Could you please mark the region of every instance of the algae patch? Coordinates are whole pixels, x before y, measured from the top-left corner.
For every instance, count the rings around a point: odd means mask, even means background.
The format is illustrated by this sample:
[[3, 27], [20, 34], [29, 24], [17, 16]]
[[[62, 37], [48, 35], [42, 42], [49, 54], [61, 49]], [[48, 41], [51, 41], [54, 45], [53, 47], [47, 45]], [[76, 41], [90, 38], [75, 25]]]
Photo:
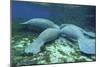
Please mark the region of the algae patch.
[[32, 33], [26, 33], [24, 36], [23, 33], [16, 33], [18, 34], [14, 34], [12, 37], [11, 44], [11, 53], [12, 51], [11, 57], [12, 65], [28, 65], [43, 64], [48, 64], [61, 63], [76, 62], [81, 62], [85, 61], [83, 62], [90, 61], [95, 61], [95, 55], [86, 55], [80, 52], [80, 50], [77, 43], [75, 42], [71, 42], [71, 41], [64, 38], [61, 38], [61, 37], [51, 42], [47, 43], [41, 47], [41, 51], [37, 54], [26, 54], [25, 55], [24, 50], [27, 45], [31, 45], [29, 44], [33, 42], [31, 41], [33, 41], [37, 38], [38, 34]]

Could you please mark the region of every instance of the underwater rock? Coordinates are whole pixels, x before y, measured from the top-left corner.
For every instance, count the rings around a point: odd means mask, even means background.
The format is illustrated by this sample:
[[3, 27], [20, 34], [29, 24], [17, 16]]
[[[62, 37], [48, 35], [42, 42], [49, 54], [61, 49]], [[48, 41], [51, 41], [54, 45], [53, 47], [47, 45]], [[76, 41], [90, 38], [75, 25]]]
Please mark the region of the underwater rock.
[[59, 26], [55, 24], [55, 23], [50, 20], [42, 18], [35, 18], [31, 19], [23, 23], [20, 24], [28, 24], [32, 26], [33, 28], [36, 27], [40, 29], [43, 29], [44, 30], [48, 28], [59, 28]]
[[33, 42], [32, 41], [31, 45], [27, 46], [25, 49], [25, 53], [31, 53], [35, 54], [39, 52], [40, 52], [40, 47], [44, 45], [44, 43], [48, 42], [52, 40], [54, 40], [59, 36], [60, 30], [55, 28], [49, 28], [45, 30], [41, 33], [40, 34], [37, 39]]
[[46, 51], [49, 51], [51, 53], [49, 55], [50, 63], [59, 63], [70, 62], [74, 62], [75, 61], [73, 57], [69, 56], [72, 54], [70, 53], [75, 53], [75, 50], [69, 46], [73, 44], [72, 43], [70, 44], [69, 45], [70, 42], [63, 38], [60, 38], [56, 40], [55, 41], [52, 45], [46, 47]]
[[95, 39], [92, 39], [86, 38], [80, 28], [76, 26], [71, 24], [72, 25], [66, 24], [68, 25], [62, 25], [65, 26], [61, 29], [61, 33], [63, 37], [64, 36], [73, 40], [77, 40], [79, 45], [80, 51], [81, 51], [88, 54], [95, 54]]

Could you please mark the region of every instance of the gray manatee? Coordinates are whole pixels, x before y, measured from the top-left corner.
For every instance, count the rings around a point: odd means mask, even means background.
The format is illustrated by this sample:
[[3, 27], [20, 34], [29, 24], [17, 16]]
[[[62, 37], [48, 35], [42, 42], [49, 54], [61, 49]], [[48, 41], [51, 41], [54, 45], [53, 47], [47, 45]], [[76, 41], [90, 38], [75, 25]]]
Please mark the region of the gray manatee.
[[80, 29], [80, 28], [76, 26], [71, 24], [68, 24], [62, 28], [61, 28], [60, 32], [62, 37], [63, 36], [64, 36], [71, 39], [76, 40], [77, 40], [84, 37], [83, 33]]
[[62, 35], [73, 40], [77, 40], [77, 41], [79, 45], [80, 51], [81, 51], [88, 54], [95, 54], [95, 39], [90, 39], [84, 36], [83, 32], [81, 31], [79, 27], [71, 24], [71, 25], [64, 26], [61, 30], [60, 33]]
[[96, 48], [95, 43], [96, 45], [95, 41], [96, 43], [95, 39], [82, 38], [84, 39], [79, 39], [78, 41], [80, 50], [85, 53], [88, 54], [95, 54], [96, 53], [96, 49], [94, 48]]
[[31, 19], [23, 23], [20, 24], [28, 24], [32, 26], [34, 27], [32, 28], [36, 27], [40, 29], [43, 29], [44, 30], [48, 28], [59, 28], [59, 26], [55, 24], [55, 23], [50, 20], [42, 18], [35, 18]]
[[41, 33], [40, 34], [37, 39], [28, 46], [25, 48], [25, 53], [31, 53], [35, 54], [39, 52], [40, 50], [41, 45], [42, 46], [47, 42], [54, 40], [59, 36], [60, 30], [60, 29], [53, 28], [49, 28], [45, 30]]
[[[76, 27], [80, 29], [80, 31], [82, 31], [84, 35], [90, 37], [95, 38], [96, 36], [96, 34], [92, 32], [88, 32], [79, 27], [78, 26]], [[60, 28], [62, 29], [63, 27], [71, 25], [72, 26], [76, 26], [72, 24], [61, 24]]]

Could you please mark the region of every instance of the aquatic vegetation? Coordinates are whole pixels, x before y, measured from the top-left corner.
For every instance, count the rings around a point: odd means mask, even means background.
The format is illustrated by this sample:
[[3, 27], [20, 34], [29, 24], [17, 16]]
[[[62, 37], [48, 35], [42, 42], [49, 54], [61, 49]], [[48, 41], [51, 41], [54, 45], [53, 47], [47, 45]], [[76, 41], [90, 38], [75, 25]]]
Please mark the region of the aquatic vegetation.
[[38, 35], [38, 34], [31, 33], [27, 33], [24, 35], [23, 35], [22, 31], [19, 36], [19, 33], [18, 33], [12, 37], [11, 43], [13, 44], [11, 44], [12, 48], [11, 46], [12, 56], [11, 54], [12, 65], [27, 65], [42, 64], [46, 64], [57, 63], [74, 62], [89, 61], [94, 61], [95, 59], [95, 55], [86, 55], [80, 52], [78, 44], [70, 41], [64, 38], [59, 38], [51, 42], [47, 43], [42, 47], [41, 46], [41, 51], [37, 54], [25, 54], [24, 51], [25, 47], [29, 45], [30, 45], [30, 43], [36, 39]]

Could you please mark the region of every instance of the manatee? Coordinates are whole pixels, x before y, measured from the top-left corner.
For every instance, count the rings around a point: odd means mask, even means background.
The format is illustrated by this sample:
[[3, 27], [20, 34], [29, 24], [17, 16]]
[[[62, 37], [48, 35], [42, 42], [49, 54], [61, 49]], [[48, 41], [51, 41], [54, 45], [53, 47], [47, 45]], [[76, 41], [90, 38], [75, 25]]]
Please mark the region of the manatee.
[[40, 52], [40, 47], [42, 46], [47, 42], [54, 40], [59, 36], [60, 30], [55, 28], [49, 28], [45, 30], [41, 33], [40, 34], [37, 39], [25, 48], [25, 53], [29, 53], [38, 54], [36, 53]]
[[[81, 28], [77, 26], [77, 28], [78, 28], [82, 31], [84, 35], [88, 37], [95, 38], [96, 36], [97, 35], [93, 32], [88, 31], [90, 32], [88, 32]], [[63, 27], [71, 25], [71, 26], [75, 26], [77, 25], [69, 24], [61, 24], [60, 28], [62, 29]]]
[[96, 53], [96, 49], [94, 48], [96, 48], [95, 43], [96, 42], [95, 39], [91, 39], [85, 38], [81, 39], [81, 37], [78, 41], [80, 50], [85, 53], [88, 54], [95, 54]]
[[55, 24], [55, 23], [50, 20], [42, 18], [35, 18], [31, 19], [23, 23], [19, 23], [22, 24], [26, 24], [32, 26], [33, 28], [37, 27], [35, 28], [42, 29], [42, 31], [48, 28], [59, 28], [59, 26]]
[[76, 26], [71, 24], [68, 24], [62, 28], [61, 28], [60, 32], [62, 37], [63, 36], [74, 40], [78, 40], [80, 37], [84, 37], [83, 33], [80, 29], [80, 28]]
[[71, 24], [72, 25], [67, 25], [62, 28], [60, 32], [61, 35], [65, 37], [69, 38], [73, 40], [77, 40], [77, 41], [79, 45], [80, 51], [81, 51], [87, 54], [95, 54], [95, 39], [91, 39], [86, 37], [80, 29], [79, 27]]

